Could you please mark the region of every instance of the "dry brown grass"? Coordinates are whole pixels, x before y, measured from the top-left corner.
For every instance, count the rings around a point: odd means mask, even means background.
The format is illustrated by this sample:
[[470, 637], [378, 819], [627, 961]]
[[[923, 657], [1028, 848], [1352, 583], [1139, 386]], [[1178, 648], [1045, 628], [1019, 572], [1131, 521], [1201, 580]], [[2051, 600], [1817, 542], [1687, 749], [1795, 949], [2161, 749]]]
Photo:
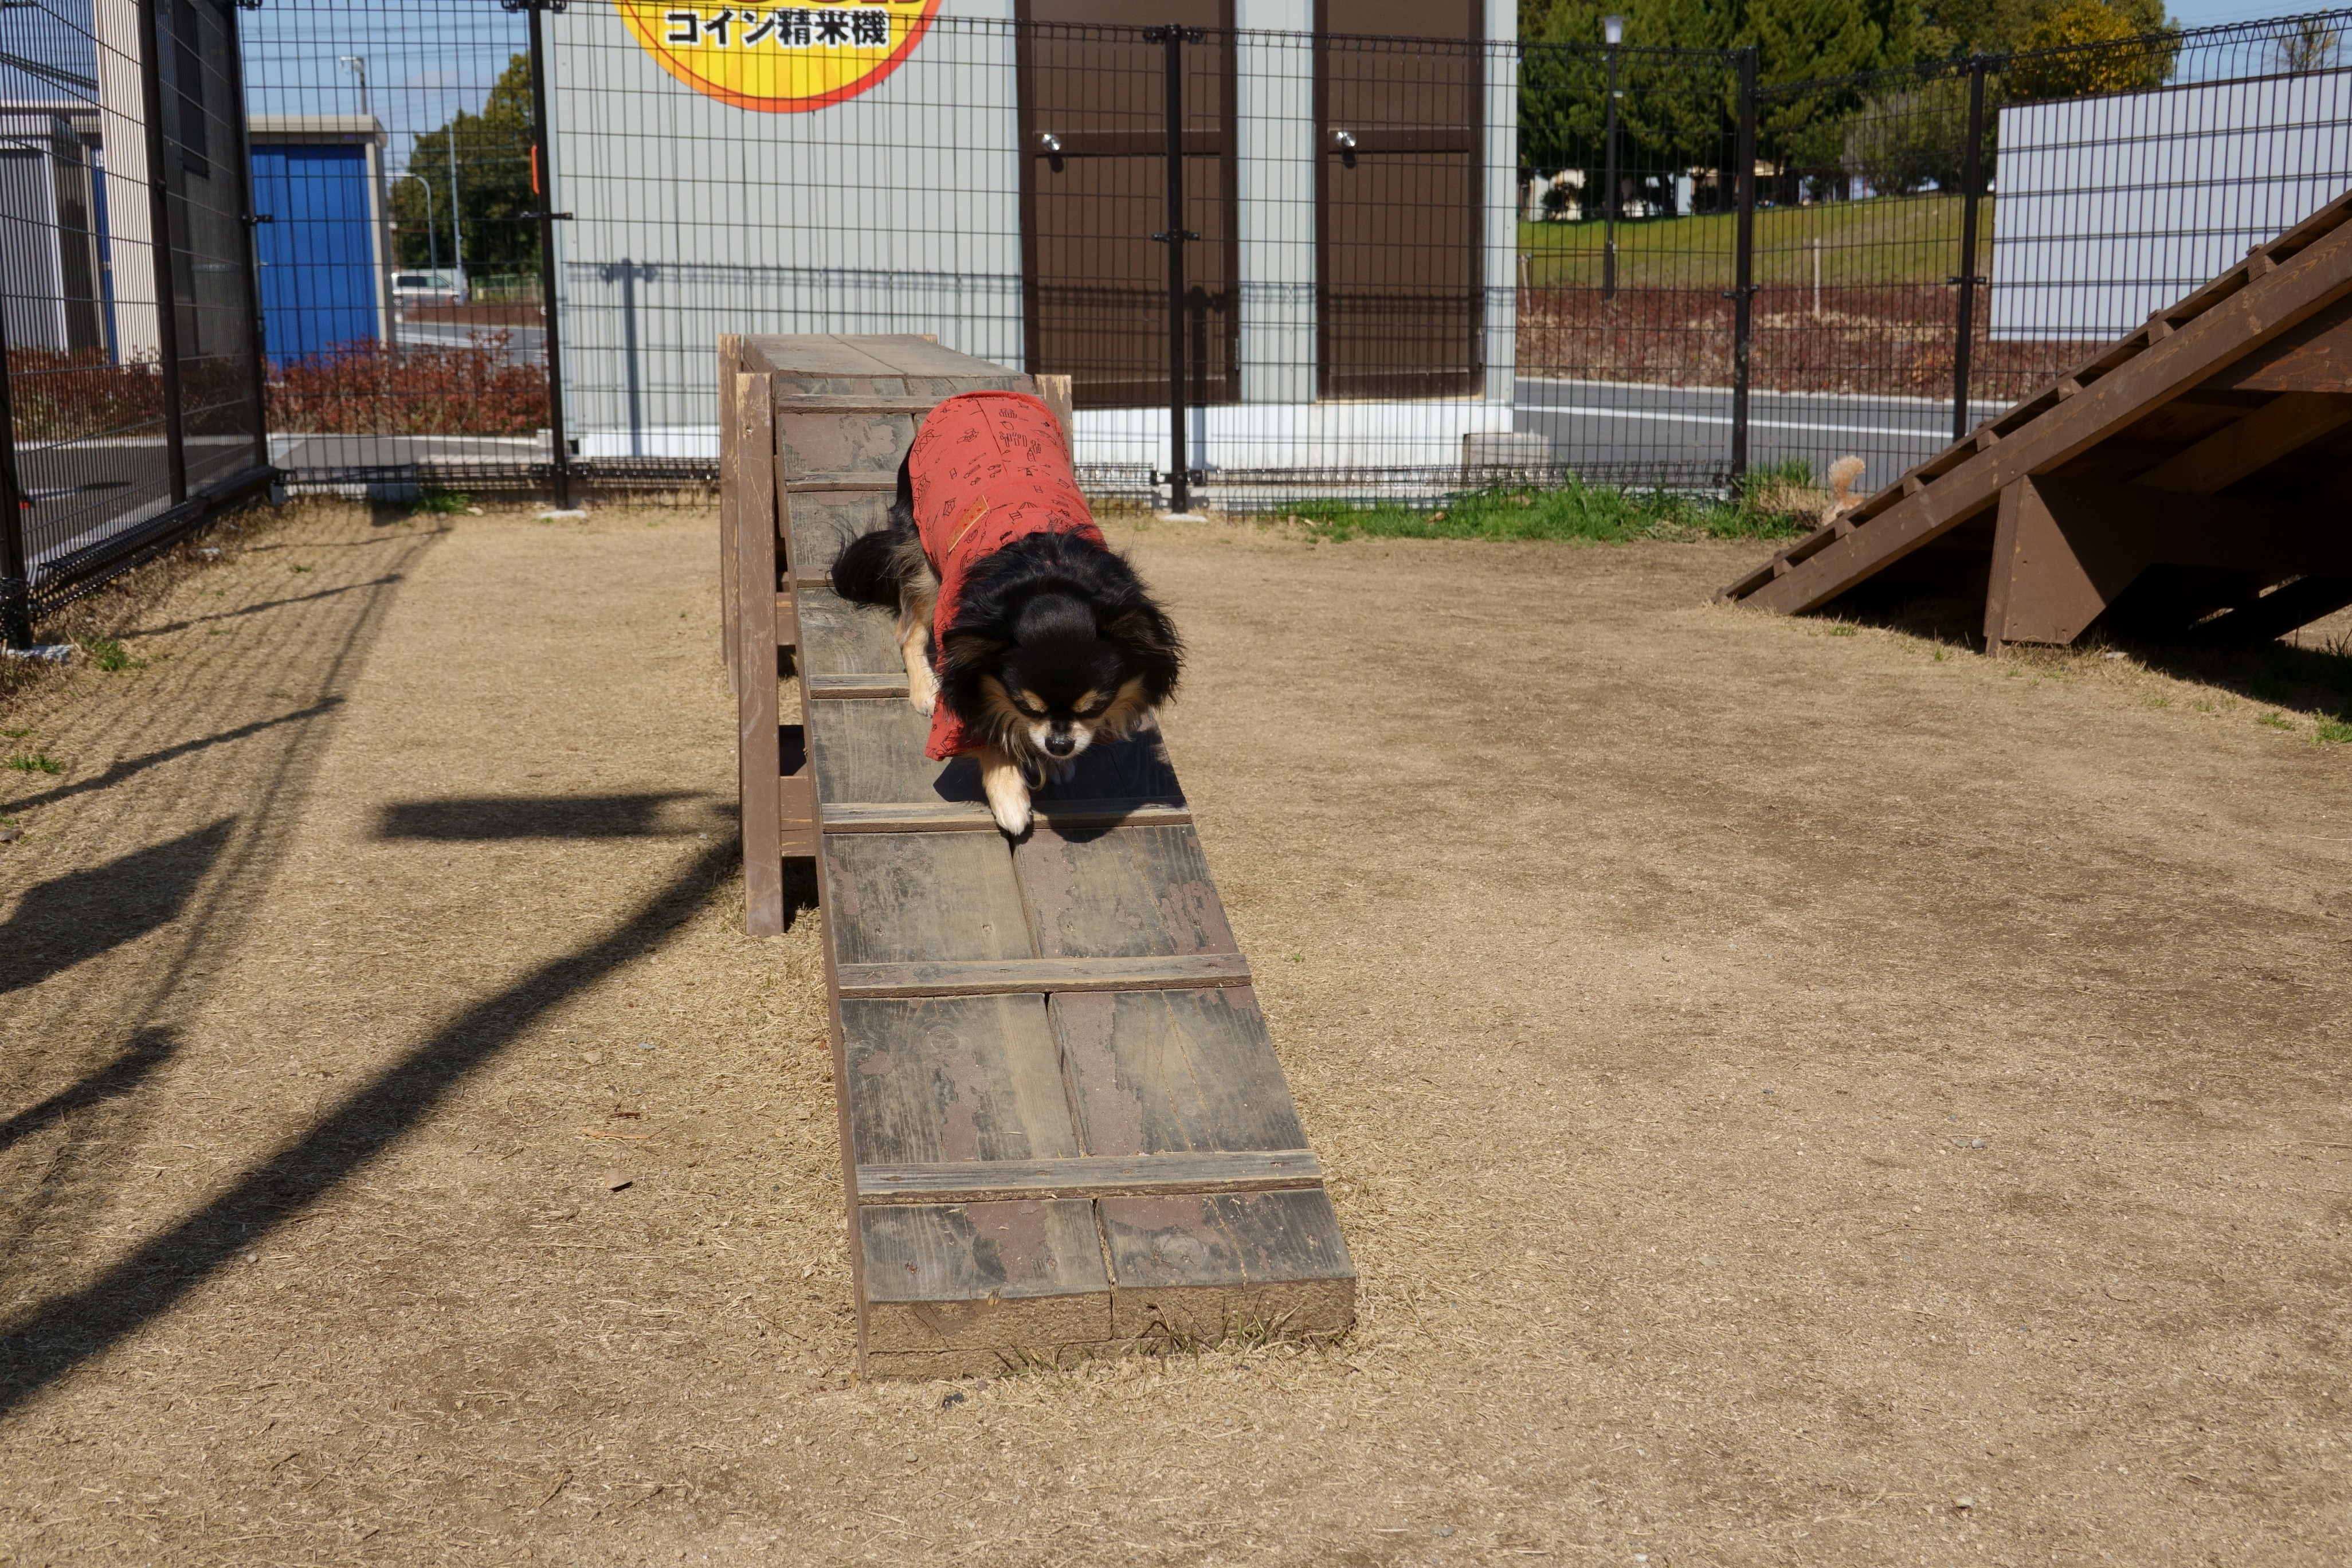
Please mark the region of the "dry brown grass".
[[[765, 944], [744, 938], [729, 854], [732, 711], [718, 671], [709, 513], [614, 510], [555, 526], [511, 513], [396, 529], [326, 507], [156, 607], [135, 676], [81, 684], [41, 721], [70, 773], [2, 784], [32, 833], [0, 855], [1, 1552], [19, 1563], [1949, 1563], [2340, 1561], [2345, 1554], [2346, 1077], [2339, 1005], [2352, 926], [2352, 750], [2260, 726], [2247, 700], [2095, 654], [1987, 661], [1893, 629], [1774, 620], [1706, 603], [1759, 547], [1316, 543], [1235, 528], [1158, 526], [1131, 541], [1198, 651], [1171, 733], [1225, 897], [1363, 1277], [1361, 1327], [1332, 1348], [1244, 1347], [961, 1384], [855, 1386], [814, 922]], [[294, 563], [326, 596], [275, 605]]]

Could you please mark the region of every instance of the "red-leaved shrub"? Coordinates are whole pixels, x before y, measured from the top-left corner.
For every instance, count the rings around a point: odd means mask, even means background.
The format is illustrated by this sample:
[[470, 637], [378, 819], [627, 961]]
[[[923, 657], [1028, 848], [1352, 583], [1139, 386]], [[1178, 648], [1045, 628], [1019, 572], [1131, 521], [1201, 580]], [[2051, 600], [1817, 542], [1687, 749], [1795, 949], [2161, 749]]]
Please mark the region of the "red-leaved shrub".
[[506, 351], [509, 332], [478, 333], [475, 342], [462, 347], [386, 349], [371, 342], [349, 345], [287, 365], [268, 387], [268, 423], [273, 433], [513, 436], [531, 434], [550, 425], [548, 383], [544, 366], [510, 361]]
[[[1757, 390], [1942, 398], [1952, 394], [1956, 344], [1956, 290], [1923, 283], [1825, 289], [1818, 316], [1809, 287], [1760, 289], [1752, 304], [1750, 383]], [[1731, 378], [1734, 309], [1720, 289], [1625, 289], [1608, 301], [1592, 287], [1554, 287], [1521, 290], [1517, 343], [1518, 374], [1671, 386], [1726, 386]], [[1991, 342], [1981, 296], [1971, 336], [1971, 396], [2005, 403], [2024, 396], [2091, 352], [2095, 344], [2065, 342]]]

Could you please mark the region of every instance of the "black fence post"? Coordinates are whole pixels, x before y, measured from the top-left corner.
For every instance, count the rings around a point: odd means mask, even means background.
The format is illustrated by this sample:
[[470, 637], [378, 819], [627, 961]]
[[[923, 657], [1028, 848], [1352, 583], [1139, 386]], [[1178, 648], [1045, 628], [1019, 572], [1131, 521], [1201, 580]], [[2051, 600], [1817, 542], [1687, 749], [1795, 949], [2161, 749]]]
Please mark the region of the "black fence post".
[[257, 289], [259, 265], [258, 224], [272, 220], [256, 210], [249, 135], [249, 120], [243, 96], [245, 79], [238, 15], [243, 4], [225, 9], [224, 17], [231, 79], [239, 88], [236, 105], [238, 195], [247, 238], [242, 293], [248, 314], [251, 364], [250, 393], [254, 404], [255, 462], [257, 467], [269, 467], [268, 426], [266, 341]]
[[1738, 206], [1735, 240], [1734, 325], [1730, 468], [1735, 489], [1747, 475], [1749, 460], [1748, 441], [1752, 325], [1754, 215], [1756, 203], [1754, 172], [1757, 134], [1757, 51], [1753, 46], [1737, 51], [1739, 102], [1735, 151]]
[[532, 90], [532, 192], [538, 209], [532, 216], [539, 226], [541, 286], [555, 504], [560, 508], [571, 508], [572, 471], [564, 416], [553, 224], [572, 215], [552, 211], [552, 179], [541, 13], [545, 9], [562, 10], [566, 0], [504, 0], [508, 9], [524, 8], [528, 14], [528, 43]]
[[175, 507], [186, 500], [188, 493], [184, 416], [177, 337], [176, 285], [173, 265], [163, 113], [159, 0], [139, 0], [137, 4], [154, 291], [171, 501]]
[[1202, 39], [1202, 31], [1172, 24], [1146, 31], [1146, 40], [1161, 42], [1165, 49], [1164, 99], [1167, 228], [1150, 237], [1168, 246], [1170, 416], [1171, 421], [1170, 461], [1171, 510], [1181, 514], [1190, 511], [1191, 469], [1188, 450], [1186, 368], [1187, 353], [1186, 244], [1200, 236], [1185, 226], [1183, 85], [1183, 45]]
[[1958, 289], [1956, 327], [1952, 435], [1955, 443], [1965, 438], [1970, 428], [1970, 384], [1975, 291], [1980, 280], [1974, 270], [1977, 260], [1979, 206], [1982, 184], [1981, 153], [1987, 60], [1979, 54], [1970, 59], [1969, 99], [1962, 174], [1963, 202], [1958, 275], [1951, 280]]
[[23, 524], [22, 497], [17, 479], [10, 380], [4, 363], [0, 363], [0, 645], [21, 650], [32, 647], [29, 565]]

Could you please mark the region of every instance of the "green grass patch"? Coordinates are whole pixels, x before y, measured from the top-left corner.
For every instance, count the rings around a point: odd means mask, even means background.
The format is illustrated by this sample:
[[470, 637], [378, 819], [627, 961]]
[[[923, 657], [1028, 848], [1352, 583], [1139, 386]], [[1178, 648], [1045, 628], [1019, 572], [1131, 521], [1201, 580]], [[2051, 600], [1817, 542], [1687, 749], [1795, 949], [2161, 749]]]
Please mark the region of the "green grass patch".
[[412, 513], [455, 514], [465, 512], [472, 504], [469, 493], [429, 489], [425, 491], [412, 508]]
[[12, 740], [23, 739], [34, 733], [31, 726], [0, 729], [0, 736]]
[[2271, 728], [2285, 731], [2290, 731], [2295, 727], [2284, 715], [2276, 711], [2268, 711], [2258, 716], [2257, 722]]
[[2320, 742], [2337, 744], [2352, 743], [2352, 722], [2340, 718], [2321, 719], [2315, 727], [2314, 740]]
[[1790, 488], [1810, 485], [1810, 468], [1798, 459], [1748, 478], [1732, 499], [1661, 491], [1641, 492], [1570, 481], [1558, 488], [1499, 487], [1460, 495], [1427, 509], [1395, 502], [1355, 503], [1306, 500], [1286, 510], [1284, 519], [1304, 525], [1309, 536], [1339, 543], [1359, 538], [1391, 538], [1619, 542], [1647, 539], [1769, 539], [1794, 536], [1808, 524], [1769, 502]]
[[30, 773], [58, 774], [64, 771], [64, 764], [41, 752], [27, 753], [17, 753], [10, 755], [6, 764], [11, 770]]
[[119, 639], [100, 637], [85, 640], [81, 645], [86, 655], [100, 670], [113, 674], [147, 668], [146, 661], [133, 658], [123, 644]]
[[[1954, 269], [1960, 230], [1962, 200], [1951, 195], [1922, 195], [1759, 209], [1754, 216], [1754, 281], [1766, 286], [1811, 285], [1817, 257], [1823, 288], [1861, 285], [1944, 284]], [[1620, 288], [1685, 289], [1728, 286], [1736, 241], [1736, 214], [1717, 213], [1674, 217], [1622, 220], [1616, 226]], [[1518, 235], [1530, 284], [1599, 286], [1606, 226], [1597, 219], [1572, 223], [1520, 223]], [[1994, 201], [1986, 201], [1979, 230], [1989, 255]]]

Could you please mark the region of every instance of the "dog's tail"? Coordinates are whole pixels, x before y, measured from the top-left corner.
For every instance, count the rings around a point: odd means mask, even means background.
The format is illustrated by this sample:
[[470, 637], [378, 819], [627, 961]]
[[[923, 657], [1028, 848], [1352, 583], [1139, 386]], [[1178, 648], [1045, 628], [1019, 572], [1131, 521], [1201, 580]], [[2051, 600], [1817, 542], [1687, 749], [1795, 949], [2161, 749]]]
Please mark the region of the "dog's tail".
[[914, 534], [910, 451], [898, 467], [895, 499], [888, 511], [889, 526], [847, 541], [831, 564], [831, 579], [836, 594], [846, 601], [895, 607], [900, 604], [902, 561], [898, 546]]
[[846, 542], [831, 565], [831, 578], [835, 593], [846, 601], [896, 607], [899, 601], [897, 545], [891, 531], [877, 530]]
[[1867, 465], [1860, 456], [1846, 456], [1832, 464], [1829, 473], [1832, 492], [1832, 503], [1842, 510], [1849, 508], [1855, 502], [1852, 489], [1861, 478]]

